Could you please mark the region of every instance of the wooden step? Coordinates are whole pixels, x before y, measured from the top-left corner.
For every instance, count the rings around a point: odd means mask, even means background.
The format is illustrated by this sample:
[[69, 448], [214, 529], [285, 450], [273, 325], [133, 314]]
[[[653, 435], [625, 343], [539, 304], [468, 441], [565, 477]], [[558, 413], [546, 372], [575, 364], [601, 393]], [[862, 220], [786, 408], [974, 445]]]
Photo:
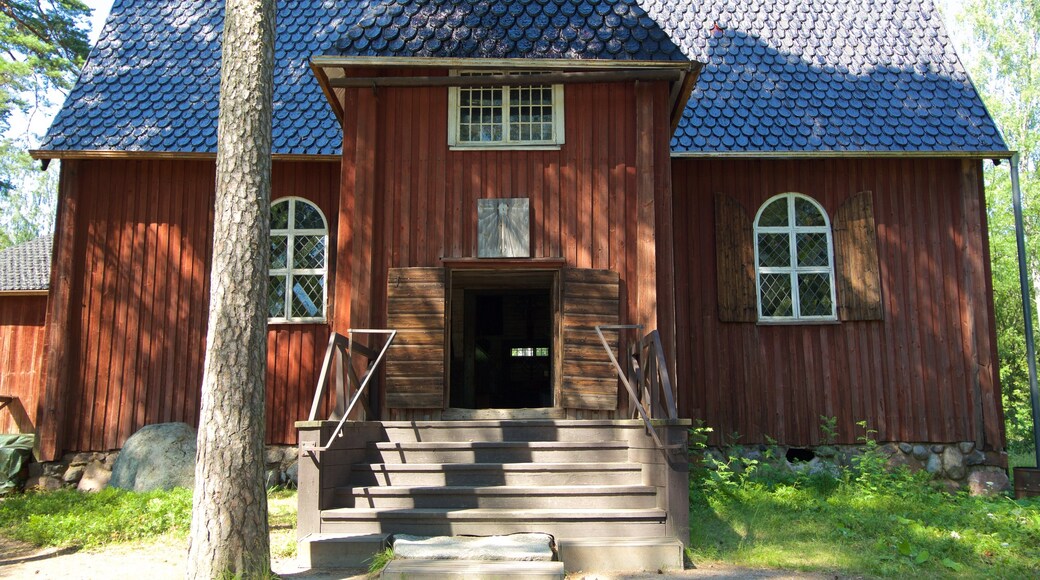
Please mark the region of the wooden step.
[[674, 537], [663, 536], [659, 537], [632, 538], [628, 537], [557, 537], [559, 559], [564, 563], [566, 572], [607, 572], [650, 570], [682, 570], [684, 565], [683, 547], [680, 541]]
[[404, 533], [423, 536], [454, 535], [500, 535], [521, 532], [534, 532], [547, 533], [557, 537], [657, 537], [667, 534], [665, 522], [666, 512], [658, 508], [628, 509], [439, 509], [432, 508], [391, 509], [339, 508], [321, 511], [321, 528], [323, 533]]
[[564, 576], [564, 564], [560, 562], [485, 561], [443, 560], [394, 560], [382, 571], [381, 578], [388, 580], [400, 580], [420, 578], [456, 579], [461, 580], [507, 580], [518, 578], [529, 580], [562, 580]]
[[356, 464], [351, 466], [350, 485], [354, 487], [389, 486], [467, 486], [476, 487], [499, 486], [518, 486], [625, 485], [642, 485], [642, 466], [632, 463], [503, 463], [405, 464], [377, 463], [373, 464]]
[[620, 441], [436, 441], [432, 442], [383, 442], [370, 444], [369, 460], [374, 463], [532, 463], [622, 462], [628, 460], [628, 443]]
[[475, 420], [453, 421], [386, 421], [381, 424], [389, 442], [457, 441], [583, 441], [628, 440], [629, 434], [642, 435], [645, 429], [641, 420], [577, 420], [555, 419], [532, 419], [528, 420]]
[[611, 508], [650, 508], [656, 506], [656, 489], [650, 486], [636, 485], [533, 486], [500, 486], [472, 487], [451, 485], [427, 487], [417, 486], [404, 486], [339, 488], [337, 495], [339, 505], [374, 508], [479, 508], [512, 509], [525, 508], [540, 509], [578, 507], [604, 509]]

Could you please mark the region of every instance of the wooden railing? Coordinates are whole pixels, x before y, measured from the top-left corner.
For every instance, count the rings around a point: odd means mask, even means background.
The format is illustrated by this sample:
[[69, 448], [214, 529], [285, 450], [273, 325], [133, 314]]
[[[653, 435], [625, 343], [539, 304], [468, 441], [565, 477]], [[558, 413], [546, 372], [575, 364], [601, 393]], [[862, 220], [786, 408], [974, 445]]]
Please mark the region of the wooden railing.
[[603, 334], [603, 330], [614, 331], [619, 331], [630, 330], [637, 330], [637, 336], [642, 333], [643, 325], [596, 325], [596, 331], [603, 346], [616, 369], [620, 380], [630, 395], [633, 417], [637, 414], [643, 419], [647, 430], [658, 447], [666, 451], [680, 448], [681, 446], [667, 445], [663, 442], [653, 424], [653, 419], [678, 419], [674, 394], [659, 333], [656, 329], [634, 341], [630, 342], [626, 358], [627, 368], [623, 367]]
[[[308, 420], [315, 421], [330, 379], [335, 379], [335, 404], [328, 420], [340, 420], [324, 446], [306, 442], [300, 446], [305, 451], [320, 452], [326, 450], [341, 432], [344, 424], [347, 420], [364, 421], [372, 414], [364, 395], [368, 385], [397, 334], [397, 330], [371, 329], [348, 329], [347, 336], [337, 333], [331, 334], [318, 381]], [[387, 339], [380, 350], [358, 343], [355, 334], [366, 335], [388, 335]], [[367, 359], [361, 378], [357, 374], [356, 356]], [[356, 409], [358, 401], [362, 406]], [[349, 405], [345, 403], [349, 397]]]

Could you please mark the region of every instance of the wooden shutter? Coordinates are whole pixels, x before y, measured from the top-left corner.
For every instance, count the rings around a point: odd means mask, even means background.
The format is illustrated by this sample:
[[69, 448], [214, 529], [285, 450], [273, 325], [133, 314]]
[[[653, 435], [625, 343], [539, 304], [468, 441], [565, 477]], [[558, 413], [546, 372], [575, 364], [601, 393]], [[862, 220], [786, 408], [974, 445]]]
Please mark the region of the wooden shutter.
[[[562, 312], [563, 334], [562, 379], [561, 393], [562, 407], [575, 409], [616, 410], [618, 382], [617, 372], [602, 345], [595, 330], [596, 325], [617, 325], [619, 320], [619, 274], [609, 270], [564, 268], [562, 272]], [[617, 332], [604, 332], [609, 344], [617, 348]]]
[[719, 319], [724, 322], [755, 322], [757, 318], [753, 240], [753, 226], [751, 220], [742, 205], [732, 197], [722, 193], [716, 193], [715, 199], [716, 257]]
[[846, 200], [835, 215], [834, 228], [838, 308], [839, 318], [846, 321], [861, 320], [881, 320], [883, 316], [879, 262], [877, 250], [876, 229], [872, 204], [872, 192], [866, 191], [853, 196]]
[[443, 408], [445, 381], [445, 274], [443, 268], [391, 268], [388, 277], [387, 327], [399, 331], [387, 354], [386, 369], [386, 405], [390, 408]]

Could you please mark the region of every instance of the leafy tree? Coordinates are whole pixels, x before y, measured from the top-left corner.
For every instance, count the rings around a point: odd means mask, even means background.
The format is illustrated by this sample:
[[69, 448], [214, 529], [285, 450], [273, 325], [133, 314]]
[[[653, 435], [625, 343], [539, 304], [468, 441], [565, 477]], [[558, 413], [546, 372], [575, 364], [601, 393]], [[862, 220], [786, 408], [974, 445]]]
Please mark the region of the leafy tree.
[[[1020, 179], [1024, 201], [1024, 215], [1029, 265], [1033, 275], [1033, 293], [1040, 291], [1040, 154], [1040, 7], [1040, 0], [971, 0], [965, 7], [962, 22], [971, 28], [972, 40], [965, 53], [973, 79], [1011, 147], [1020, 153]], [[1009, 441], [1012, 447], [1030, 445], [1031, 426], [1025, 344], [1009, 175], [1005, 167], [991, 168], [986, 173], [995, 306], [998, 331], [998, 350]]]
[[48, 95], [53, 90], [65, 91], [70, 88], [89, 51], [86, 23], [92, 10], [79, 0], [0, 0], [0, 106], [0, 127], [5, 129], [11, 112], [15, 110], [25, 111], [48, 102]]
[[201, 403], [187, 577], [205, 579], [228, 576], [254, 578], [270, 575], [270, 557], [264, 473], [264, 456], [267, 295], [271, 159], [275, 0], [226, 0], [225, 11], [218, 125], [211, 294]]
[[59, 167], [57, 163], [52, 164], [47, 171], [40, 171], [23, 147], [14, 141], [6, 138], [0, 140], [0, 179], [8, 180], [6, 193], [0, 194], [0, 249], [36, 238], [50, 231], [53, 227]]

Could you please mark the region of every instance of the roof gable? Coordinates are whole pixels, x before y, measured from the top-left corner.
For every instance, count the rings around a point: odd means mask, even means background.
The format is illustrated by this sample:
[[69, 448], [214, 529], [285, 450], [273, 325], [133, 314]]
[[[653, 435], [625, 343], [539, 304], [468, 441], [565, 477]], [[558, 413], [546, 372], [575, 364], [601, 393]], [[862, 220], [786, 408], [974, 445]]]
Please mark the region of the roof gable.
[[[695, 3], [672, 0], [615, 0], [601, 3], [582, 0], [433, 0], [377, 2], [317, 0], [278, 3], [273, 152], [282, 155], [337, 155], [341, 147], [341, 130], [308, 66], [311, 56], [322, 55], [482, 58], [543, 58], [634, 60], [696, 60], [706, 63], [672, 141], [673, 154], [782, 154], [901, 152], [1003, 152], [1008, 149], [952, 48], [934, 6], [928, 1], [880, 0], [852, 3], [836, 0], [711, 0]], [[210, 0], [116, 0], [101, 36], [70, 95], [42, 143], [43, 156], [61, 155], [47, 152], [104, 150], [211, 154], [215, 151], [223, 3]]]

